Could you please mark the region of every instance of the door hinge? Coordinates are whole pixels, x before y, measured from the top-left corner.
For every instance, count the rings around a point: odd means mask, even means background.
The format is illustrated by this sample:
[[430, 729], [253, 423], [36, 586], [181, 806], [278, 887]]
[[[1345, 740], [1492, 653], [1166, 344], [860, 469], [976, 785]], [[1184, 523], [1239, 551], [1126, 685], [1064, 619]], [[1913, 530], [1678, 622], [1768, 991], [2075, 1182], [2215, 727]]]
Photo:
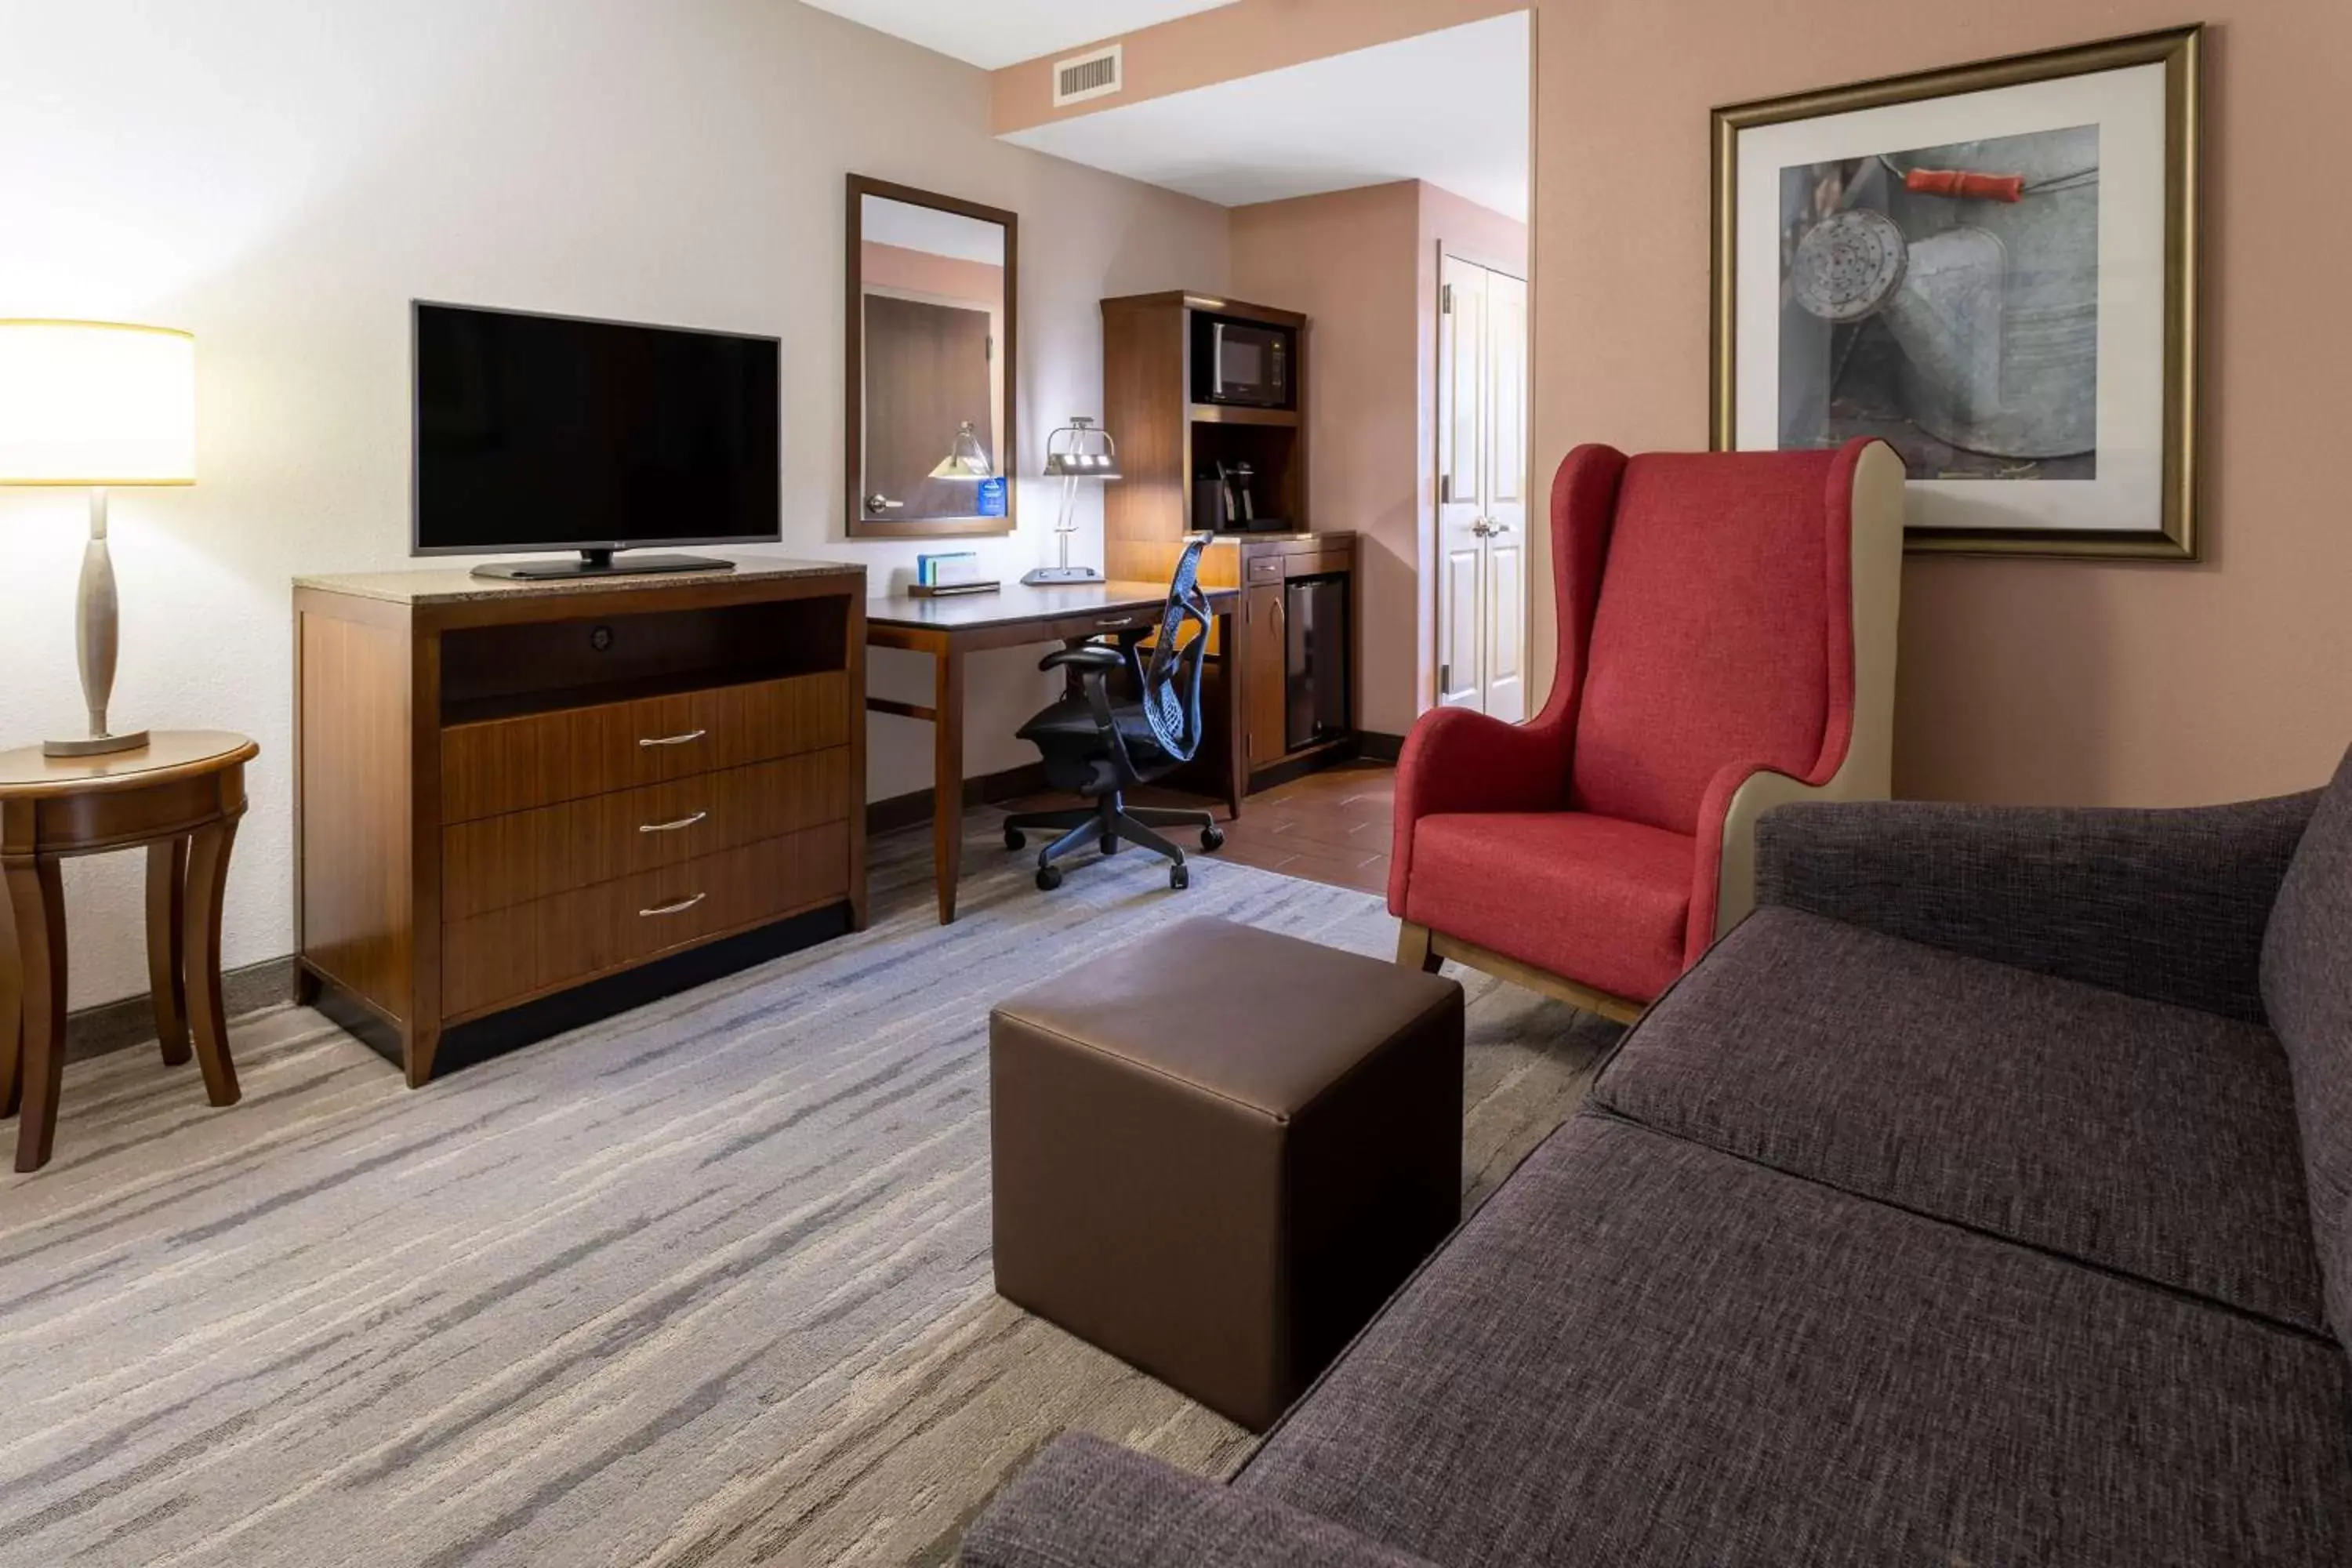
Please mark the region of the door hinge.
[[1454, 289], [1452, 284], [1441, 285], [1440, 308], [1442, 314], [1451, 314], [1454, 307]]
[[1452, 498], [1451, 474], [1446, 474], [1440, 477], [1440, 504], [1450, 504]]
[[1438, 689], [1441, 696], [1450, 692], [1452, 689], [1450, 663], [1440, 663]]

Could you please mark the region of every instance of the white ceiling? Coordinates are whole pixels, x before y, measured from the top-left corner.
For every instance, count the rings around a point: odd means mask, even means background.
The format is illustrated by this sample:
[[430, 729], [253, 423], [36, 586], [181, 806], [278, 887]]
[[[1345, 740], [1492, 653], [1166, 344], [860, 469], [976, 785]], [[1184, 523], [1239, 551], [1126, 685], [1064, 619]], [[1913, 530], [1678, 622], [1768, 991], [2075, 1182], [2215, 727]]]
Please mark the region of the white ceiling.
[[1024, 146], [1227, 205], [1239, 205], [1405, 179], [1420, 179], [1523, 221], [1528, 213], [1529, 39], [1527, 15], [1515, 13], [1259, 75], [1036, 126], [1004, 138]]
[[1217, 8], [1234, 0], [806, 0], [806, 4], [983, 68], [995, 69], [1058, 50], [1124, 34], [1187, 15]]
[[864, 241], [1000, 267], [1003, 265], [1004, 230], [995, 223], [867, 194], [861, 204], [861, 237]]

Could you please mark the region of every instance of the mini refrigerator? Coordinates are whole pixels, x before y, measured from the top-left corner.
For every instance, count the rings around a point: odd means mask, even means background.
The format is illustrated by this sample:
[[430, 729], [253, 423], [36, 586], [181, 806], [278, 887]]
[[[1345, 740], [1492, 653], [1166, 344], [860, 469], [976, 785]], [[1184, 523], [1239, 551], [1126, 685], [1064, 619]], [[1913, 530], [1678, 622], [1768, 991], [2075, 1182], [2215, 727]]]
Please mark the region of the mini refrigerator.
[[1292, 578], [1286, 585], [1286, 743], [1290, 752], [1345, 735], [1349, 731], [1349, 577], [1342, 574]]

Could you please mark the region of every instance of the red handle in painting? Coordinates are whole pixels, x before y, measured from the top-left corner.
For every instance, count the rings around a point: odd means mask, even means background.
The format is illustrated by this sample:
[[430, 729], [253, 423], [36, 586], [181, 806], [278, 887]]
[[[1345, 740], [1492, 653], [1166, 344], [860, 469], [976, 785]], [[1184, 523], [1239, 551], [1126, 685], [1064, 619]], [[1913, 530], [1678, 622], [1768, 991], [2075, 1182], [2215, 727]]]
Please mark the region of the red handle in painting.
[[2022, 174], [1997, 174], [1966, 171], [1916, 168], [1906, 173], [1905, 187], [1913, 193], [1965, 199], [1990, 200], [2014, 203], [2021, 200], [2025, 180]]

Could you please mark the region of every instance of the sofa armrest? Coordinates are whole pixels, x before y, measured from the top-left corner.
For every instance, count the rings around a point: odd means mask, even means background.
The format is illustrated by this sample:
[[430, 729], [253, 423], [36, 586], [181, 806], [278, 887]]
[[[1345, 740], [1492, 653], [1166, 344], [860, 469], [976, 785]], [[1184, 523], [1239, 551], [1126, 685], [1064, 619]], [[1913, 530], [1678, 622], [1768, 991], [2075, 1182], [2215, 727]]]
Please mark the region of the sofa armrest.
[[966, 1531], [958, 1560], [966, 1568], [1268, 1568], [1277, 1564], [1321, 1568], [1433, 1568], [1424, 1560], [1383, 1547], [1328, 1521], [1268, 1498], [1234, 1490], [1096, 1437], [1072, 1434], [1055, 1442], [997, 1497]]
[[1391, 910], [1402, 916], [1415, 823], [1424, 816], [1468, 812], [1545, 811], [1559, 809], [1568, 794], [1570, 746], [1565, 724], [1547, 715], [1526, 724], [1509, 724], [1467, 709], [1439, 708], [1422, 714], [1408, 735], [1397, 765], [1393, 809]]
[[1990, 807], [1909, 802], [1786, 805], [1766, 815], [1758, 827], [1757, 899], [2018, 967], [2253, 1022], [2264, 1017], [2257, 984], [2263, 935], [2289, 861], [2319, 797], [2315, 792], [2225, 805], [2171, 809]]

